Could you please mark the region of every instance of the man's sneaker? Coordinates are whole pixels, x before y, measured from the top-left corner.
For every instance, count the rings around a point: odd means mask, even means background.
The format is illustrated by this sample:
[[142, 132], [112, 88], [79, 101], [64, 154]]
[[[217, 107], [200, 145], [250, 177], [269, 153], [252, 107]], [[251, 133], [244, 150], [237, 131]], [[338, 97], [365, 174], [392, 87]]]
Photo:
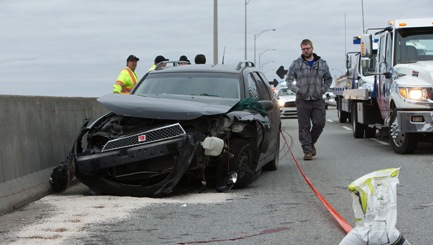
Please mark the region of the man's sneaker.
[[312, 153], [311, 151], [312, 155], [312, 156], [316, 156], [316, 149], [314, 145], [312, 147]]
[[311, 152], [308, 152], [307, 154], [306, 152], [303, 159], [306, 160], [312, 160], [313, 156]]

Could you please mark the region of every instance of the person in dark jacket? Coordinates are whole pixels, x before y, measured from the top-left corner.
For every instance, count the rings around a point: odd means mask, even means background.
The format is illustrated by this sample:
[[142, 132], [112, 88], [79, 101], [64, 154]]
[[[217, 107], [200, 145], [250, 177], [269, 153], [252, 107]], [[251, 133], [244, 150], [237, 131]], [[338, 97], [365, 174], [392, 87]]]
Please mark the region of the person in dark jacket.
[[313, 52], [314, 50], [313, 44], [309, 39], [305, 39], [300, 43], [302, 54], [300, 57], [293, 61], [288, 70], [285, 81], [287, 85], [296, 95], [296, 104], [298, 116], [298, 124], [299, 138], [304, 154], [304, 160], [311, 160], [317, 154], [315, 145], [324, 128], [326, 120], [326, 114], [325, 103], [323, 96], [328, 90], [332, 82], [332, 77], [329, 71], [329, 68], [325, 60]]

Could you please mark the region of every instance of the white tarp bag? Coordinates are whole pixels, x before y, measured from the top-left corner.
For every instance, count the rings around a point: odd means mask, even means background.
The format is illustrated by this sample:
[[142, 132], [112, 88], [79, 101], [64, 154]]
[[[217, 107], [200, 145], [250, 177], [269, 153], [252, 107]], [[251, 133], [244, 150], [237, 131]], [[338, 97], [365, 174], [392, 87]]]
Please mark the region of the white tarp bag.
[[365, 175], [352, 182], [348, 187], [353, 199], [353, 207], [356, 225], [343, 239], [339, 245], [410, 245], [396, 228], [397, 214], [397, 196], [396, 187], [399, 183], [398, 176], [400, 168], [391, 168], [373, 172]]

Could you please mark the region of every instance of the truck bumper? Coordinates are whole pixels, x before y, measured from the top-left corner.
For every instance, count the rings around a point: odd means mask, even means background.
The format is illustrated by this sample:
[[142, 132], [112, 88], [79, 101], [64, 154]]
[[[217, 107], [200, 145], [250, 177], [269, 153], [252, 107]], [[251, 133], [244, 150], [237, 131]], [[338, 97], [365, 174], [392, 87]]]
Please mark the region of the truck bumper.
[[433, 111], [398, 111], [397, 116], [398, 124], [402, 132], [415, 133], [433, 133]]

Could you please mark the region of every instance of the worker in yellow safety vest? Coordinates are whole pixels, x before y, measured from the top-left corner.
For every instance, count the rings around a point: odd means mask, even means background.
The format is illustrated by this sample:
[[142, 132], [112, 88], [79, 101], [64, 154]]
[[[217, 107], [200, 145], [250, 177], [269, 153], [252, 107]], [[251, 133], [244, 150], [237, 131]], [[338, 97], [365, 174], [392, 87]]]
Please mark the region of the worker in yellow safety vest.
[[127, 59], [127, 67], [124, 68], [120, 73], [113, 87], [113, 93], [129, 94], [133, 88], [134, 88], [137, 83], [137, 76], [135, 72], [139, 58], [133, 55], [129, 55]]

